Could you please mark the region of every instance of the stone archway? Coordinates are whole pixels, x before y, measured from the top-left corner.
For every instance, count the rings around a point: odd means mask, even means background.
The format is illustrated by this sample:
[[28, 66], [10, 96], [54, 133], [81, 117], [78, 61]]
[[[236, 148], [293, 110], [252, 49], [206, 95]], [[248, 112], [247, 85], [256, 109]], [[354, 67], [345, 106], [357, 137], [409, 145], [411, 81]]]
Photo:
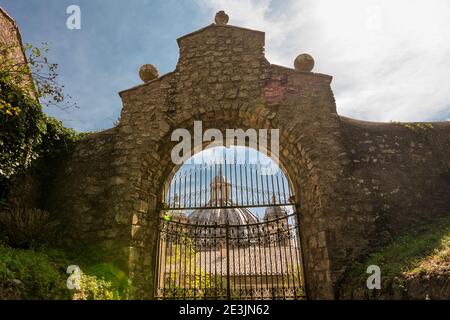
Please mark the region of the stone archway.
[[[292, 129], [292, 131], [281, 129], [280, 146], [280, 163], [291, 180], [297, 203], [301, 204], [296, 211], [301, 213], [299, 219], [303, 232], [303, 248], [306, 264], [305, 272], [310, 297], [331, 297], [331, 281], [325, 227], [326, 216], [321, 210], [321, 206], [326, 199], [321, 196], [321, 175], [320, 168], [327, 165], [325, 161], [320, 163], [310, 159], [323, 151], [312, 145], [303, 146], [301, 142], [304, 131]], [[141, 207], [143, 203], [150, 203], [145, 216], [136, 212], [146, 223], [134, 223], [132, 233], [135, 239], [131, 264], [136, 283], [146, 284], [138, 296], [144, 295], [148, 297], [152, 292], [152, 278], [155, 265], [153, 259], [156, 246], [156, 227], [160, 208], [158, 206], [165, 179], [175, 167], [170, 158], [171, 150], [174, 145], [170, 140], [170, 130], [159, 142], [145, 145], [141, 148], [142, 156], [137, 158], [141, 159], [140, 188], [142, 192], [136, 201], [134, 207]], [[204, 129], [215, 128], [223, 130], [230, 128], [239, 128], [268, 129], [277, 128], [277, 117], [270, 119], [254, 114], [267, 114], [267, 107], [263, 106], [234, 116], [227, 113], [210, 113], [210, 117], [206, 114], [201, 117]], [[184, 128], [192, 131], [194, 118], [189, 114], [189, 118], [174, 124], [174, 128]], [[327, 150], [331, 146], [324, 146]], [[152, 192], [147, 194], [144, 190]], [[132, 258], [136, 254], [138, 258]]]
[[152, 285], [151, 276], [154, 265], [152, 250], [156, 247], [156, 234], [155, 230], [159, 199], [165, 178], [173, 168], [170, 158], [171, 149], [174, 145], [170, 140], [171, 131], [177, 128], [192, 130], [194, 120], [202, 120], [204, 130], [211, 128], [224, 129], [280, 129], [280, 161], [293, 182], [293, 187], [299, 204], [300, 222], [304, 231], [303, 238], [306, 266], [305, 271], [310, 297], [332, 298], [331, 268], [327, 243], [327, 224], [330, 200], [328, 196], [339, 171], [339, 164], [336, 159], [340, 149], [336, 134], [338, 124], [332, 92], [329, 86], [331, 77], [309, 72], [301, 72], [269, 64], [264, 56], [264, 33], [236, 27], [212, 25], [177, 40], [180, 46], [180, 57], [176, 71], [121, 93], [124, 106], [120, 124], [118, 128], [120, 140], [133, 142], [133, 148], [128, 150], [127, 164], [138, 169], [132, 182], [137, 191], [132, 204], [133, 212], [132, 241], [130, 258], [131, 270], [135, 284], [145, 284], [136, 295], [149, 297]]
[[[157, 78], [152, 67], [143, 84], [120, 93], [123, 104], [120, 122], [117, 127], [91, 136], [90, 140], [79, 144], [72, 162], [67, 166], [65, 182], [67, 189], [86, 184], [88, 188], [65, 193], [56, 203], [64, 204], [73, 215], [67, 215], [68, 224], [72, 225], [68, 239], [76, 239], [79, 234], [83, 235], [83, 243], [101, 245], [104, 256], [129, 272], [135, 291], [134, 298], [152, 298], [153, 288], [154, 258], [157, 236], [157, 221], [164, 181], [175, 166], [169, 157], [174, 144], [169, 137], [174, 129], [184, 128], [192, 132], [194, 120], [202, 121], [204, 131], [215, 127], [223, 132], [227, 129], [280, 129], [280, 163], [291, 180], [297, 203], [301, 228], [308, 298], [333, 298], [333, 286], [342, 271], [344, 252], [338, 248], [339, 229], [346, 223], [343, 218], [346, 208], [340, 204], [345, 182], [336, 183], [344, 173], [345, 153], [341, 139], [340, 123], [330, 85], [332, 78], [327, 75], [291, 69], [271, 64], [264, 57], [264, 32], [237, 27], [213, 24], [179, 39], [180, 57], [175, 71]], [[83, 224], [74, 220], [83, 215]], [[82, 175], [76, 175], [77, 169], [84, 170]]]
[[178, 39], [180, 56], [175, 70], [159, 77], [153, 67], [142, 68], [144, 83], [120, 93], [123, 104], [120, 123], [114, 128], [91, 135], [78, 143], [74, 152], [61, 163], [54, 177], [55, 184], [44, 197], [50, 211], [61, 218], [68, 228], [61, 242], [70, 247], [93, 247], [95, 255], [128, 271], [135, 288], [134, 298], [152, 298], [153, 288], [154, 256], [157, 234], [156, 224], [164, 181], [174, 167], [170, 160], [172, 144], [170, 137], [172, 130], [183, 128], [191, 131], [195, 120], [203, 121], [203, 129], [280, 129], [280, 162], [291, 181], [299, 208], [307, 287], [309, 298], [334, 298], [337, 285], [347, 266], [404, 229], [449, 210], [449, 151], [448, 144], [449, 122], [434, 123], [427, 132], [427, 140], [410, 128], [417, 125], [429, 128], [430, 124], [416, 124], [376, 123], [360, 121], [338, 116], [331, 87], [332, 76], [311, 72], [312, 60], [303, 54], [293, 69], [271, 64], [264, 56], [265, 41], [263, 32], [228, 25], [222, 19], [219, 24], [213, 24]]

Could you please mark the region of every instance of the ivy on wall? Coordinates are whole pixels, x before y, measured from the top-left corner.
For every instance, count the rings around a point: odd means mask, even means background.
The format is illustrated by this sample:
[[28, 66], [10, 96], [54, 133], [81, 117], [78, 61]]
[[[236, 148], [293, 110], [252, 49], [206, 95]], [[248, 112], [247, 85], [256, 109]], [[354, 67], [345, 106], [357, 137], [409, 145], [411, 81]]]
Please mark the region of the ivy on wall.
[[[25, 53], [28, 49], [27, 61], [21, 62], [16, 61], [12, 53], [16, 48], [0, 44], [0, 51], [3, 55], [0, 59], [0, 203], [5, 200], [13, 177], [24, 172], [35, 164], [47, 161], [69, 150], [80, 136], [74, 130], [66, 128], [59, 121], [44, 114], [39, 99], [49, 99], [56, 103], [62, 102], [64, 98], [61, 87], [56, 82], [56, 65], [49, 63], [42, 50], [29, 45], [25, 46]], [[30, 75], [33, 85], [30, 87]]]

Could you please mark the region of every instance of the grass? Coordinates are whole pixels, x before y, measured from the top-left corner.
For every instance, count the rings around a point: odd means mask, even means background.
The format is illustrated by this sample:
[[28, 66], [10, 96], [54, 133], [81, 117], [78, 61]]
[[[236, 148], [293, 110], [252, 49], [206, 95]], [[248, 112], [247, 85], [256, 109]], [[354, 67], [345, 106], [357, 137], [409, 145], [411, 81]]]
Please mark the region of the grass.
[[382, 292], [378, 292], [367, 290], [365, 285], [367, 277], [369, 276], [366, 272], [368, 266], [373, 265], [379, 266], [381, 270], [382, 286], [382, 291], [386, 293], [388, 298], [394, 292], [404, 291], [406, 287], [406, 283], [414, 277], [420, 277], [424, 275], [439, 274], [447, 275], [450, 274], [450, 214], [430, 223], [419, 226], [397, 237], [393, 242], [379, 249], [368, 256], [361, 262], [356, 262], [348, 268], [343, 278], [339, 290], [339, 295], [343, 297], [348, 297], [353, 296], [353, 293], [360, 297], [370, 298], [377, 294], [383, 294]]
[[390, 244], [384, 247], [368, 256], [364, 262], [355, 264], [351, 269], [350, 274], [357, 275], [365, 274], [367, 266], [372, 265], [376, 265], [381, 268], [383, 276], [389, 276], [393, 277], [408, 273], [421, 272], [428, 272], [444, 264], [448, 264], [450, 259], [450, 214], [429, 224], [421, 226], [400, 236]]

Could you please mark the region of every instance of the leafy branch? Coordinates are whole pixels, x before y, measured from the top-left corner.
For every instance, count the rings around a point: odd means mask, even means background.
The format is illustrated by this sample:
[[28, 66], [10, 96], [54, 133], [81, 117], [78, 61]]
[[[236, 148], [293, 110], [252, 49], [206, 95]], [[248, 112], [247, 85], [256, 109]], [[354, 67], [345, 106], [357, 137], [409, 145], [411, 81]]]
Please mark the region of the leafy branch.
[[[56, 63], [50, 63], [46, 56], [49, 51], [49, 47], [47, 43], [42, 43], [42, 48], [36, 47], [30, 44], [26, 44], [23, 48], [13, 45], [0, 44], [0, 79], [6, 82], [12, 82], [36, 97], [44, 106], [57, 106], [66, 109], [72, 107], [77, 107], [76, 103], [68, 102], [72, 97], [64, 93], [64, 85], [60, 85], [57, 80], [58, 76], [57, 70], [58, 66]], [[26, 61], [18, 56], [22, 54], [26, 55]]]

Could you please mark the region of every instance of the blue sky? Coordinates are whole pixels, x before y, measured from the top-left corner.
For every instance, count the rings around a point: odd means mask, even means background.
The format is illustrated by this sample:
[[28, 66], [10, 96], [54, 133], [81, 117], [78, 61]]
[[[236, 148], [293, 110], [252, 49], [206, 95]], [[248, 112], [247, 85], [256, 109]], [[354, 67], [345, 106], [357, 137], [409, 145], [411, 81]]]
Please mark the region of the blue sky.
[[[17, 20], [25, 42], [37, 45], [42, 42], [49, 42], [51, 50], [48, 58], [59, 64], [60, 81], [80, 108], [65, 111], [52, 107], [46, 111], [79, 131], [95, 131], [110, 128], [120, 115], [121, 105], [118, 92], [141, 83], [138, 74], [139, 67], [146, 63], [156, 64], [161, 74], [174, 70], [178, 56], [176, 38], [210, 24], [216, 11], [223, 9], [230, 15], [230, 24], [266, 31], [266, 52], [269, 62], [291, 66], [297, 54], [304, 52], [312, 53], [316, 61], [315, 71], [333, 75], [333, 88], [340, 114], [366, 120], [387, 121], [450, 120], [450, 90], [447, 84], [450, 72], [450, 2], [446, 0], [431, 0], [426, 2], [413, 0], [339, 0], [193, 0], [189, 1], [159, 0], [148, 1], [140, 0], [127, 1], [121, 0], [0, 0], [0, 4]], [[82, 30], [68, 30], [66, 26], [66, 8], [72, 4], [80, 5], [82, 14]]]
[[[66, 125], [82, 131], [109, 128], [119, 116], [121, 107], [118, 92], [141, 83], [138, 74], [139, 67], [146, 63], [155, 63], [162, 74], [174, 69], [178, 56], [176, 38], [191, 30], [197, 29], [211, 22], [211, 17], [199, 14], [198, 6], [192, 5], [184, 5], [184, 1], [165, 0], [161, 1], [149, 1], [135, 0], [128, 2], [117, 0], [100, 1], [96, 0], [79, 1], [49, 0], [1, 0], [0, 5], [8, 11], [16, 20], [20, 28], [24, 42], [36, 45], [46, 41], [50, 44], [49, 60], [59, 64], [60, 82], [65, 85], [67, 94], [71, 95], [80, 108], [63, 111], [53, 107], [46, 111], [64, 121]], [[72, 4], [80, 5], [82, 16], [82, 30], [70, 30], [66, 28], [66, 8]], [[127, 6], [125, 10], [125, 3], [134, 3]]]

